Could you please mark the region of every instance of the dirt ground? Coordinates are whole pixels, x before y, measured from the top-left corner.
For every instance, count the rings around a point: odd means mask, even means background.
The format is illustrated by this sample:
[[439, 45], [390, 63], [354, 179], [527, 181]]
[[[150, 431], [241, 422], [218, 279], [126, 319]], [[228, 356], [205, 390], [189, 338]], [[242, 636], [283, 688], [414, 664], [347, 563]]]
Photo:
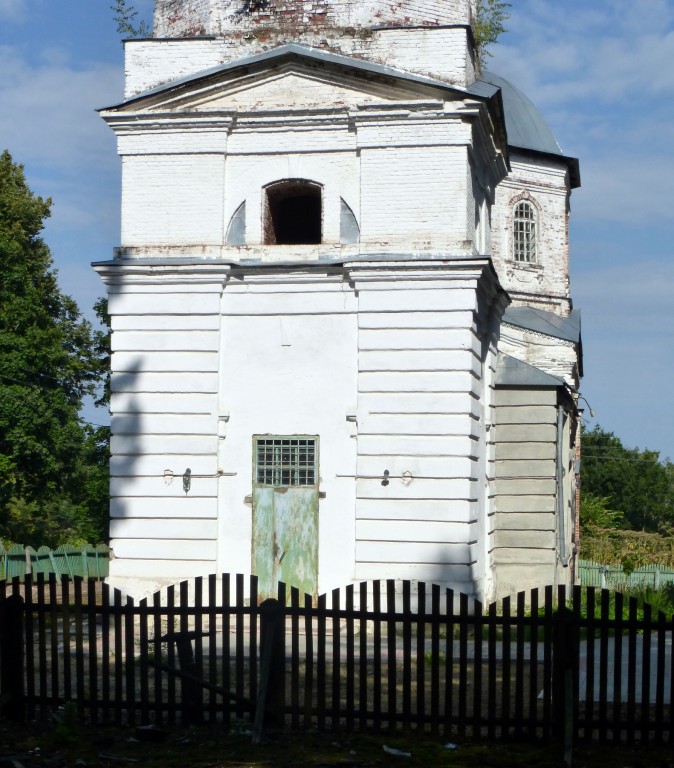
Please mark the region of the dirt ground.
[[[413, 768], [465, 768], [523, 766], [534, 768], [556, 768], [563, 765], [560, 747], [524, 744], [463, 743], [451, 746], [414, 735], [387, 736], [277, 732], [266, 732], [262, 745], [253, 745], [246, 723], [229, 735], [208, 727], [174, 729], [168, 730], [121, 728], [94, 729], [72, 722], [36, 723], [20, 726], [3, 720], [0, 724], [0, 768], [140, 768], [281, 768], [299, 766], [318, 768], [408, 767]], [[674, 768], [674, 748], [670, 747], [632, 749], [626, 746], [576, 745], [573, 757], [573, 768]], [[388, 750], [397, 750], [410, 756], [393, 754]]]

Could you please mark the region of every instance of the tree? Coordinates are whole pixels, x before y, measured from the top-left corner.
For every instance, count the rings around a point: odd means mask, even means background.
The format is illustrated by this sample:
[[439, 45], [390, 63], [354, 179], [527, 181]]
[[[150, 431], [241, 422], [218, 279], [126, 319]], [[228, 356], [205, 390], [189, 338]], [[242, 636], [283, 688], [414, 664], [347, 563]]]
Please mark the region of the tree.
[[674, 509], [672, 503], [674, 487], [672, 465], [668, 462], [661, 462], [657, 451], [633, 449], [626, 448], [615, 435], [596, 426], [592, 431], [583, 431], [582, 442], [581, 486], [581, 519], [583, 513], [582, 496], [589, 493], [591, 499], [602, 499], [605, 510], [623, 514], [628, 527], [635, 530], [667, 532], [674, 524]]
[[485, 57], [491, 55], [487, 49], [490, 44], [495, 43], [500, 35], [506, 31], [504, 24], [510, 16], [508, 9], [512, 4], [498, 0], [477, 0], [475, 8], [475, 15], [473, 23], [473, 32], [480, 57], [481, 65], [485, 65]]
[[135, 20], [139, 12], [126, 0], [115, 0], [111, 8], [115, 13], [114, 20], [117, 24], [117, 29], [119, 34], [127, 38], [134, 38], [151, 37], [152, 31], [149, 26], [143, 20], [138, 25]]
[[582, 532], [590, 530], [594, 527], [603, 529], [612, 528], [620, 528], [625, 522], [623, 513], [610, 508], [610, 497], [600, 497], [590, 491], [585, 490], [581, 495], [580, 500], [580, 523]]
[[22, 170], [5, 150], [0, 157], [0, 536], [26, 544], [62, 544], [64, 537], [101, 538], [100, 522], [92, 528], [90, 510], [93, 495], [101, 506], [100, 436], [77, 417], [84, 397], [95, 394], [104, 363], [95, 344], [91, 324], [82, 318], [75, 301], [60, 292], [49, 249], [40, 236], [45, 219], [50, 215], [51, 200], [45, 200], [31, 193]]

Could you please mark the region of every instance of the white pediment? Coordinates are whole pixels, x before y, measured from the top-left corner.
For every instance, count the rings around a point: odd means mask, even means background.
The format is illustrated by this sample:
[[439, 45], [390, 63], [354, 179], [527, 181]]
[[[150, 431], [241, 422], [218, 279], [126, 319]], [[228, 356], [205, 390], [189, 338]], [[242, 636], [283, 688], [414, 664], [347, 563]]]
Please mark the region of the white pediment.
[[398, 89], [366, 88], [356, 83], [346, 83], [327, 79], [306, 71], [286, 71], [267, 76], [254, 82], [224, 85], [220, 91], [207, 97], [193, 100], [192, 109], [201, 110], [225, 110], [258, 111], [294, 108], [309, 109], [379, 103], [388, 101], [407, 100], [414, 97], [410, 92], [403, 93]]
[[367, 70], [363, 63], [353, 60], [354, 66], [326, 66], [306, 58], [295, 57], [290, 60], [269, 60], [254, 67], [225, 67], [220, 71], [197, 74], [179, 83], [172, 83], [135, 98], [113, 109], [117, 112], [131, 111], [138, 112], [258, 112], [294, 109], [348, 108], [363, 105], [435, 100], [450, 100], [462, 97], [439, 84], [420, 82], [420, 78], [405, 77], [405, 72], [397, 76], [389, 71], [385, 73]]

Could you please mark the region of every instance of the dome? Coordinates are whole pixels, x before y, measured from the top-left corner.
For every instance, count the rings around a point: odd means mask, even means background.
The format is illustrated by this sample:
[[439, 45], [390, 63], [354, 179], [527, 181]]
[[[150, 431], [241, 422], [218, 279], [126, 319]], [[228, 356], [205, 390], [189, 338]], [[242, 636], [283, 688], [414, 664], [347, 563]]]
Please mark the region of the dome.
[[482, 80], [501, 89], [509, 146], [563, 156], [561, 149], [552, 132], [537, 108], [525, 94], [506, 79], [487, 71], [483, 71]]

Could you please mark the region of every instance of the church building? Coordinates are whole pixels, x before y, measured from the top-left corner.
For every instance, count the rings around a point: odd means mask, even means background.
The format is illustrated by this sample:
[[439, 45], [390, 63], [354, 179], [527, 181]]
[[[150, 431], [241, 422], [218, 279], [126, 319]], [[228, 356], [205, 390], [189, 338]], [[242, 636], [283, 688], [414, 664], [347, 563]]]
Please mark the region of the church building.
[[156, 0], [153, 37], [125, 42], [125, 101], [100, 112], [116, 136], [122, 163], [122, 239], [111, 260], [93, 265], [107, 287], [112, 327], [111, 473], [111, 583], [135, 595], [209, 572], [255, 573], [264, 598], [282, 581], [312, 595], [369, 579], [410, 579], [445, 585], [484, 601], [530, 587], [574, 582], [576, 549], [576, 455], [579, 436], [577, 400], [581, 363], [580, 320], [570, 298], [568, 223], [571, 190], [579, 185], [578, 161], [564, 154], [534, 105], [510, 83], [481, 69], [473, 33], [475, 0]]

